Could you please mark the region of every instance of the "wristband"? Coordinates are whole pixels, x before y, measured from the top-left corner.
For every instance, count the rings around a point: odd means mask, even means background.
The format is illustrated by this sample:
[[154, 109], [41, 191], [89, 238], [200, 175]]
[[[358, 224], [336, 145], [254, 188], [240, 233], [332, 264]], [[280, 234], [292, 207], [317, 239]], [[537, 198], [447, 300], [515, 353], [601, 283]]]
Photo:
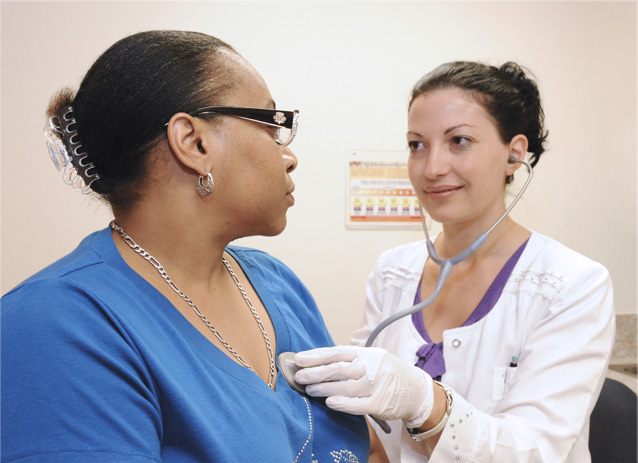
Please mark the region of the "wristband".
[[433, 428], [420, 433], [418, 428], [407, 428], [408, 432], [414, 441], [421, 441], [436, 435], [442, 431], [447, 423], [447, 422], [452, 411], [453, 401], [453, 392], [449, 387], [437, 381], [432, 381], [441, 387], [445, 393], [447, 398], [447, 410], [440, 422]]

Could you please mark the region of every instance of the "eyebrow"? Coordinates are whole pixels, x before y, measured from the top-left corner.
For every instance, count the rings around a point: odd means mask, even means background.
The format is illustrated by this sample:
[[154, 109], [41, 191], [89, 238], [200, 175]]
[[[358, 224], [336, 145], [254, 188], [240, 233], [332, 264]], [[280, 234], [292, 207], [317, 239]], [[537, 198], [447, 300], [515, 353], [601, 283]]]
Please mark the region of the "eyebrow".
[[[449, 128], [445, 130], [444, 134], [446, 135], [461, 127], [474, 127], [474, 125], [464, 123], [462, 124], [456, 125]], [[406, 135], [410, 135], [411, 134], [419, 137], [423, 137], [423, 135], [417, 132], [409, 130], [406, 134]]]
[[465, 124], [461, 124], [454, 126], [453, 126], [447, 129], [447, 130], [443, 133], [447, 135], [448, 134], [459, 128], [464, 127], [474, 127], [473, 125], [464, 123]]

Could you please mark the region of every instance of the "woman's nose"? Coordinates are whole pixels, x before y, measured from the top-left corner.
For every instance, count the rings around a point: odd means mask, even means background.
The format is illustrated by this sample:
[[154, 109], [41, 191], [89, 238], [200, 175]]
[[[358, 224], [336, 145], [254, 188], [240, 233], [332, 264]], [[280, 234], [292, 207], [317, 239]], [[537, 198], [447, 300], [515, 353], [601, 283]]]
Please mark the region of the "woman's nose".
[[286, 172], [289, 173], [293, 172], [296, 168], [298, 164], [297, 158], [293, 152], [286, 146], [284, 149], [284, 153], [282, 154], [286, 168]]
[[431, 147], [427, 157], [424, 172], [425, 177], [429, 179], [435, 179], [438, 177], [446, 175], [449, 171], [449, 164], [445, 150], [440, 147]]

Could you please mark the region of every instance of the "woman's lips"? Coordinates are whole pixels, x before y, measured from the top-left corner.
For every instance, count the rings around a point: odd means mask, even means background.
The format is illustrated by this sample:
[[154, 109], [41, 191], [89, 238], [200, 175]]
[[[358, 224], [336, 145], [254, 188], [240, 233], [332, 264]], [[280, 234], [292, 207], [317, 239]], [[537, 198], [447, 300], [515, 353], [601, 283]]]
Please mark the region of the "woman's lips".
[[435, 187], [432, 187], [425, 190], [426, 195], [430, 198], [435, 199], [445, 199], [451, 196], [461, 189], [461, 186], [439, 186]]
[[295, 188], [293, 187], [286, 193], [286, 197], [290, 199], [292, 203], [293, 206], [295, 202], [295, 200], [293, 193]]

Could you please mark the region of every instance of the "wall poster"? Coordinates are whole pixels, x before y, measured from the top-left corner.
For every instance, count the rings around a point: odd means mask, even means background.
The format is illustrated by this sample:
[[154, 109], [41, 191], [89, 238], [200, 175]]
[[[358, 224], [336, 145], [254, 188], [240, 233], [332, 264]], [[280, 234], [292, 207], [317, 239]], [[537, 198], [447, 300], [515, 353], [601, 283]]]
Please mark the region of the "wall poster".
[[408, 177], [407, 160], [393, 160], [391, 155], [384, 159], [359, 159], [355, 152], [346, 162], [347, 174], [347, 187], [346, 228], [358, 229], [365, 228], [373, 229], [392, 228], [404, 228], [409, 229], [421, 227], [421, 218], [419, 210], [419, 203]]

